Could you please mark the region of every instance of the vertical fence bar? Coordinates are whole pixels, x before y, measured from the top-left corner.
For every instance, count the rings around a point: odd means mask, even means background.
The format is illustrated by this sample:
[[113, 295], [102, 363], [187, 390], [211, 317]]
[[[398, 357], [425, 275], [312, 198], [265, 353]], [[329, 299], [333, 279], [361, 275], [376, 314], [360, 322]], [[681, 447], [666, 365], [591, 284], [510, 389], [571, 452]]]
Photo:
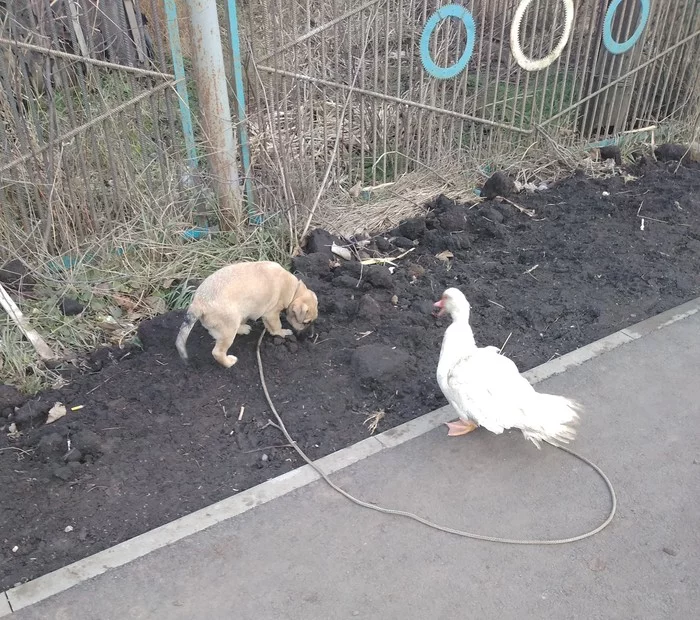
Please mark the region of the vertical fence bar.
[[[375, 185], [377, 181], [376, 176], [377, 148], [378, 136], [377, 113], [377, 101], [374, 97], [371, 103], [372, 119], [371, 129], [372, 135], [372, 147], [371, 156], [372, 164], [371, 185]], [[378, 20], [376, 17], [372, 27], [372, 35], [374, 56], [373, 79], [373, 91], [378, 92], [379, 47], [378, 40]], [[384, 168], [387, 162], [383, 161]]]
[[[387, 183], [387, 171], [389, 168], [390, 159], [387, 151], [389, 128], [390, 128], [389, 117], [389, 108], [384, 100], [382, 104], [383, 135], [382, 146], [383, 168], [382, 183]], [[385, 36], [384, 49], [384, 76], [382, 93], [389, 94], [389, 43], [390, 21], [390, 2], [387, 0], [386, 3], [384, 38]]]
[[[333, 68], [335, 72], [331, 75], [340, 75], [340, 69], [341, 65], [340, 56], [340, 25], [336, 24], [333, 28]], [[343, 175], [343, 170], [349, 170], [349, 162], [352, 161], [352, 135], [348, 129], [347, 147], [348, 151], [347, 162], [342, 162], [340, 157], [335, 157], [336, 169], [336, 176], [339, 182]], [[335, 107], [333, 109], [337, 119], [341, 98], [339, 89], [334, 87], [334, 98], [333, 103]], [[333, 0], [332, 5], [332, 15], [335, 19], [340, 12], [338, 8], [338, 0]], [[344, 126], [341, 130], [345, 137], [345, 130]], [[348, 181], [350, 181], [350, 175], [348, 172]], [[348, 188], [352, 185], [348, 182]], [[346, 123], [345, 118], [342, 123]]]
[[[677, 65], [678, 54], [682, 52], [682, 48], [678, 48], [668, 57], [661, 63], [666, 65], [665, 75], [657, 81], [653, 96], [652, 101], [657, 102], [658, 117], [667, 116], [669, 112], [664, 104], [666, 93], [672, 74], [676, 74], [675, 69]], [[670, 20], [676, 37], [670, 36], [667, 42], [669, 46], [678, 42], [687, 34], [683, 26], [688, 23], [688, 16], [684, 15], [688, 7], [683, 7], [680, 17], [678, 15], [678, 2], [673, 8], [673, 14]]]
[[[404, 16], [406, 12], [404, 9], [404, 0], [398, 0], [398, 22], [396, 39], [398, 48], [396, 51], [397, 57], [397, 66], [395, 96], [401, 98], [403, 94], [402, 87], [402, 67], [403, 63], [402, 56], [403, 51], [402, 48], [403, 34]], [[402, 119], [402, 106], [398, 104], [395, 107], [396, 112], [395, 116], [394, 143], [394, 165], [393, 169], [394, 173], [394, 178], [398, 178], [399, 159], [400, 155], [399, 150], [399, 143], [401, 131]], [[404, 106], [405, 114], [407, 116], [411, 110]]]
[[179, 33], [177, 10], [175, 0], [164, 0], [169, 41], [170, 45], [179, 104], [182, 129], [185, 141], [188, 163], [191, 169], [196, 169], [198, 159], [196, 150], [193, 127], [184, 67], [181, 43]]
[[236, 98], [238, 127], [242, 161], [244, 170], [244, 183], [247, 209], [251, 223], [258, 224], [262, 223], [262, 217], [254, 213], [254, 205], [251, 172], [251, 164], [250, 149], [245, 106], [245, 91], [244, 91], [238, 18], [237, 13], [236, 0], [228, 0], [229, 27], [233, 60], [234, 84], [234, 93]]
[[[327, 117], [329, 96], [328, 89], [324, 87], [321, 92], [322, 145], [323, 159], [324, 165], [328, 165], [329, 155], [327, 145], [328, 144]], [[320, 43], [321, 55], [324, 60], [324, 65], [319, 68], [319, 74], [321, 78], [326, 79], [328, 78], [326, 67], [325, 65], [330, 63], [327, 46], [326, 35], [325, 29], [321, 34], [321, 39]], [[315, 24], [312, 15], [311, 3], [310, 0], [306, 0], [306, 8], [309, 31]], [[313, 57], [311, 43], [310, 39], [307, 39], [307, 56], [310, 67], [311, 66]], [[324, 24], [324, 4], [319, 5], [318, 23]]]
[[[353, 156], [353, 147], [355, 143], [353, 125], [354, 107], [353, 92], [351, 89], [347, 96], [348, 104], [346, 110], [346, 115], [348, 126], [348, 134], [350, 142], [350, 146], [347, 169], [348, 181], [348, 188], [353, 187], [357, 180], [362, 184], [362, 171], [361, 167], [357, 179], [353, 174], [355, 163]], [[347, 79], [351, 79], [355, 72], [353, 58], [353, 24], [349, 23], [347, 30]], [[336, 110], [336, 117], [340, 123], [343, 98], [341, 95], [338, 108]], [[357, 141], [362, 149], [363, 144], [361, 138]], [[362, 13], [360, 13], [360, 19], [362, 19]], [[340, 5], [344, 8], [344, 4]]]
[[[690, 59], [697, 58], [697, 54], [700, 50], [697, 39], [687, 43], [683, 49], [681, 65], [685, 67], [675, 81], [678, 85], [683, 84], [690, 84], [695, 85], [695, 88], [690, 90], [689, 97], [700, 95], [700, 89], [698, 89], [698, 63], [689, 61], [685, 63], [685, 59]], [[689, 26], [686, 34], [690, 34], [696, 30], [700, 25], [700, 11], [695, 10], [695, 18], [689, 15]], [[676, 111], [680, 100], [680, 95], [682, 91], [681, 87], [677, 86], [674, 101], [671, 106], [671, 110]], [[690, 119], [700, 112], [699, 102], [696, 101], [693, 110], [685, 116]], [[700, 127], [695, 127], [694, 131], [693, 140], [697, 139], [697, 133], [700, 129]], [[692, 78], [686, 79], [689, 70]]]

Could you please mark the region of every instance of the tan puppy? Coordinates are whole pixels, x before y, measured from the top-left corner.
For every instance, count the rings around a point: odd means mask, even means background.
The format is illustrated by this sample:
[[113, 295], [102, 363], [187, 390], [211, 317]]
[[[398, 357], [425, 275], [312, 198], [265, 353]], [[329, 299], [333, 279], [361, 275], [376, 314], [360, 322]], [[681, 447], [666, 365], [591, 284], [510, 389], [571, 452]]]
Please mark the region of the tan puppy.
[[212, 355], [224, 367], [229, 368], [237, 362], [237, 357], [227, 354], [237, 334], [245, 335], [250, 333], [251, 328], [247, 321], [261, 319], [271, 335], [286, 337], [292, 335], [292, 330], [281, 328], [280, 312], [285, 309], [287, 319], [295, 330], [301, 331], [318, 317], [317, 297], [305, 284], [277, 263], [264, 261], [236, 263], [222, 268], [207, 277], [196, 290], [176, 340], [176, 346], [181, 358], [187, 362], [186, 340], [198, 319], [216, 341]]

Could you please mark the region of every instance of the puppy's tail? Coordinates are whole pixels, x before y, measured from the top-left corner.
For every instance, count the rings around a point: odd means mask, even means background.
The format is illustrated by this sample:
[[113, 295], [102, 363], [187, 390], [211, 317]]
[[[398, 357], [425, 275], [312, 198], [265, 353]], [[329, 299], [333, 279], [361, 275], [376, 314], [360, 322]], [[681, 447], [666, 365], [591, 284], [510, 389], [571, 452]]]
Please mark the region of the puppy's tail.
[[190, 333], [198, 319], [198, 316], [193, 312], [192, 305], [188, 309], [176, 339], [176, 347], [181, 358], [185, 362], [187, 362], [188, 358], [186, 347], [187, 340]]

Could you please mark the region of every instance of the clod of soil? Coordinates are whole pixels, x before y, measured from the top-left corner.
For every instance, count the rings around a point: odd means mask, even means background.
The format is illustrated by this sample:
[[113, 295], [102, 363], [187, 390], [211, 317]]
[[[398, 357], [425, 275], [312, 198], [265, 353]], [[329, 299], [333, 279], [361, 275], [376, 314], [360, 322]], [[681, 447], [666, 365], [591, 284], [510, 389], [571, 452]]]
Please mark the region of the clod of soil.
[[374, 385], [383, 386], [405, 373], [411, 357], [403, 351], [389, 345], [367, 344], [359, 347], [354, 351], [351, 361], [352, 368], [360, 382], [364, 385], [372, 386]]
[[36, 283], [29, 269], [25, 263], [19, 259], [13, 259], [4, 264], [0, 269], [0, 283], [2, 283], [12, 290], [19, 292], [31, 292]]
[[62, 313], [66, 316], [72, 316], [80, 314], [84, 310], [84, 306], [80, 302], [75, 299], [68, 297], [62, 297], [59, 303], [59, 307]]
[[667, 143], [659, 146], [655, 149], [654, 153], [657, 159], [662, 162], [674, 161], [675, 162], [682, 162], [686, 164], [693, 162], [700, 163], [700, 153], [687, 146], [676, 144]]
[[30, 400], [17, 409], [14, 416], [14, 420], [21, 431], [27, 430], [33, 427], [41, 426], [46, 420], [50, 406], [48, 403], [37, 400]]
[[402, 237], [408, 239], [412, 246], [412, 241], [420, 238], [426, 232], [426, 225], [425, 218], [421, 217], [415, 217], [407, 220], [403, 222], [396, 228], [394, 232], [397, 237]]
[[358, 308], [358, 318], [365, 320], [373, 326], [377, 326], [381, 324], [382, 318], [382, 307], [371, 295], [365, 294], [361, 299]]
[[[311, 458], [319, 458], [368, 436], [364, 421], [370, 413], [384, 410], [378, 433], [445, 404], [434, 377], [446, 320], [432, 317], [432, 304], [448, 286], [460, 286], [472, 304], [472, 322], [478, 345], [502, 346], [522, 371], [700, 295], [700, 166], [652, 163], [626, 170], [640, 179], [628, 182], [618, 176], [596, 180], [574, 175], [543, 192], [519, 195], [516, 203], [535, 212], [531, 218], [506, 203], [457, 204], [442, 196], [432, 202], [422, 223], [412, 220], [399, 227], [402, 237], [419, 243], [393, 266], [360, 264], [330, 257], [322, 233], [318, 252], [295, 258], [294, 269], [319, 297], [320, 316], [313, 330], [276, 346], [266, 337], [261, 351], [270, 393], [293, 436]], [[232, 351], [240, 360], [231, 370], [218, 366], [211, 356], [212, 337], [198, 324], [188, 340], [190, 366], [182, 364], [173, 344], [184, 313], [175, 311], [139, 325], [143, 349], [99, 350], [84, 362], [87, 369], [61, 390], [49, 390], [22, 404], [11, 390], [0, 389], [1, 414], [21, 404], [19, 440], [0, 432], [0, 447], [21, 448], [0, 451], [0, 589], [41, 575], [299, 466], [299, 459], [273, 425], [259, 383], [254, 350], [260, 328], [234, 342]], [[396, 257], [407, 251], [390, 243], [393, 233], [374, 237], [368, 247]], [[45, 414], [58, 400], [67, 407], [68, 415], [44, 427]], [[81, 523], [81, 536], [64, 535], [65, 523]]]
[[621, 152], [619, 146], [615, 145], [607, 146], [599, 148], [600, 158], [603, 160], [613, 159], [616, 165], [621, 166], [622, 164], [622, 157]]
[[26, 401], [26, 397], [13, 386], [5, 385], [0, 385], [0, 412], [8, 410], [13, 411], [15, 407], [19, 406]]
[[486, 199], [492, 199], [498, 196], [506, 198], [515, 192], [515, 185], [512, 179], [502, 171], [497, 171], [486, 181], [481, 191], [481, 196]]
[[322, 229], [314, 229], [308, 236], [306, 241], [305, 248], [308, 253], [321, 253], [329, 256], [333, 256], [331, 248], [334, 243], [339, 245], [343, 244], [341, 240]]

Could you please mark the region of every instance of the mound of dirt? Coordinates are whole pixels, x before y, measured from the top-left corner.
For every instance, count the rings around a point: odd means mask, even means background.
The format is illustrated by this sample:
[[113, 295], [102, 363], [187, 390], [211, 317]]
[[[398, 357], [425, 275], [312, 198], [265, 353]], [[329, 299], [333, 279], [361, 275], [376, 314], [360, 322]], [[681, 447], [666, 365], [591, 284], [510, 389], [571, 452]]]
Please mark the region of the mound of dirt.
[[[427, 216], [406, 221], [395, 230], [357, 243], [356, 254], [377, 264], [341, 260], [327, 250], [334, 237], [319, 231], [313, 236], [315, 252], [295, 259], [293, 268], [319, 296], [320, 316], [313, 330], [289, 340], [265, 339], [262, 352], [269, 389], [291, 433], [312, 459], [320, 457], [366, 437], [365, 417], [382, 408], [379, 432], [445, 404], [434, 377], [446, 321], [434, 318], [432, 304], [448, 286], [460, 286], [473, 305], [472, 323], [478, 344], [502, 346], [522, 371], [700, 295], [700, 176], [697, 166], [645, 163], [633, 171], [638, 181], [617, 176], [599, 180], [574, 175], [546, 191], [509, 197], [519, 206], [534, 211], [532, 217], [507, 202], [489, 200], [476, 204], [457, 204], [441, 196], [428, 206]], [[212, 339], [198, 324], [188, 342], [191, 365], [182, 365], [173, 344], [184, 313], [169, 313], [140, 325], [141, 349], [97, 351], [84, 371], [62, 390], [50, 390], [26, 402], [6, 387], [0, 390], [0, 487], [0, 589], [39, 576], [301, 465], [272, 423], [258, 380], [254, 351], [260, 328], [234, 342], [232, 350], [240, 360], [231, 370], [219, 367], [211, 357]], [[65, 417], [45, 427], [46, 413], [58, 400], [69, 408]], [[6, 435], [11, 422], [22, 432], [18, 439]]]

